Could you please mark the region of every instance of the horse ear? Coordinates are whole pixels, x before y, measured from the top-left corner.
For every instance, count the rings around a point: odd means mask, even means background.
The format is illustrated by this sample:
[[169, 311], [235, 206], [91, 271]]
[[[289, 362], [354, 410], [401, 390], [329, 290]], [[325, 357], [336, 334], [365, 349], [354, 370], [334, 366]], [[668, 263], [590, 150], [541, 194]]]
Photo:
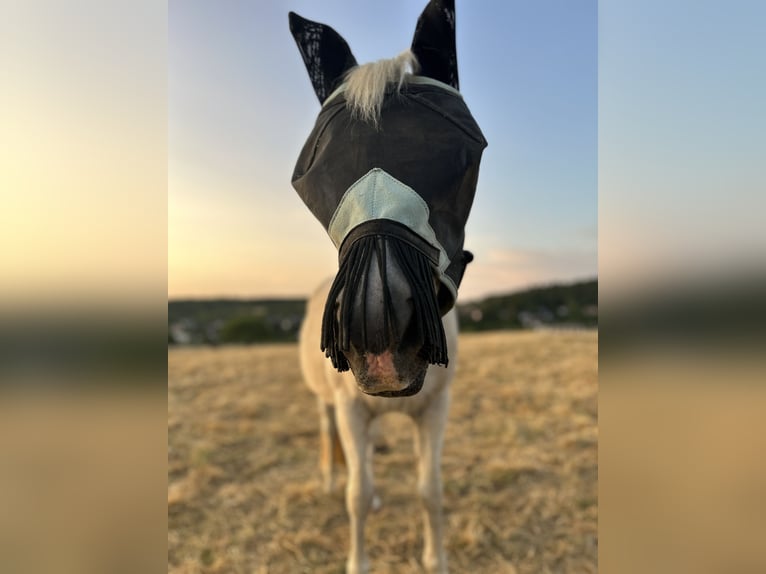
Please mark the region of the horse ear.
[[326, 25], [303, 18], [291, 11], [289, 17], [290, 30], [297, 44], [316, 94], [321, 104], [341, 82], [346, 71], [358, 65], [346, 41], [332, 28]]
[[431, 0], [425, 8], [418, 20], [411, 48], [418, 60], [420, 65], [419, 74], [438, 80], [459, 90], [455, 34], [455, 9], [454, 0]]

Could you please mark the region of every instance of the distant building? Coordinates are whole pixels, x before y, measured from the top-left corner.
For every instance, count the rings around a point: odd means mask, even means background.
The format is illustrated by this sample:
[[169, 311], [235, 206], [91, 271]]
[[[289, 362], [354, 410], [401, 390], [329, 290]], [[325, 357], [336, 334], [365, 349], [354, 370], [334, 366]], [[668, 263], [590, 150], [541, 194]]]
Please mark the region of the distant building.
[[171, 337], [176, 344], [189, 344], [193, 342], [194, 338], [194, 333], [196, 329], [196, 324], [192, 319], [185, 318], [173, 323], [169, 327]]
[[536, 315], [529, 311], [520, 311], [517, 316], [517, 317], [523, 328], [534, 329], [538, 328], [543, 325], [543, 321], [539, 319]]

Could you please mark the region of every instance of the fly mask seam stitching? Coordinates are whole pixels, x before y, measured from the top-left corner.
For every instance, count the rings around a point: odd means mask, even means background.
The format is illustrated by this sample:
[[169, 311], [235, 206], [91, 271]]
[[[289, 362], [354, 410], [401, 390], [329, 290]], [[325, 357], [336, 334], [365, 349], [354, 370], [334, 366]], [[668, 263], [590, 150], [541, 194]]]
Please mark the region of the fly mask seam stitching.
[[[408, 186], [379, 167], [374, 167], [351, 185], [343, 195], [329, 223], [327, 231], [337, 248], [342, 244], [343, 240], [353, 228], [369, 220], [386, 218], [403, 224], [409, 227], [429, 243], [438, 249], [440, 253], [439, 263], [436, 267], [441, 281], [445, 284], [456, 298], [457, 292], [457, 287], [454, 282], [445, 272], [451, 263], [451, 259], [437, 238], [433, 229], [430, 224], [430, 209], [426, 201], [418, 194]], [[397, 218], [395, 213], [390, 217], [381, 216], [377, 190], [384, 180], [387, 185], [402, 191], [407, 200], [415, 202], [423, 211], [425, 215], [425, 221], [420, 222], [424, 230], [430, 231], [430, 238], [417, 232], [415, 228], [409, 225], [404, 221]], [[357, 218], [345, 221], [346, 228], [342, 227], [333, 234], [334, 229], [339, 218], [348, 217], [347, 208], [357, 190], [368, 192], [358, 194], [363, 200], [366, 194], [369, 202], [367, 206], [368, 212], [363, 214], [361, 220]], [[338, 231], [343, 232], [342, 236], [338, 236]], [[359, 189], [364, 184], [365, 188]]]
[[379, 172], [375, 170], [372, 175], [372, 186], [371, 184], [372, 192], [372, 214], [371, 214], [374, 218], [378, 218], [378, 213], [376, 201], [377, 201], [377, 192], [378, 178]]

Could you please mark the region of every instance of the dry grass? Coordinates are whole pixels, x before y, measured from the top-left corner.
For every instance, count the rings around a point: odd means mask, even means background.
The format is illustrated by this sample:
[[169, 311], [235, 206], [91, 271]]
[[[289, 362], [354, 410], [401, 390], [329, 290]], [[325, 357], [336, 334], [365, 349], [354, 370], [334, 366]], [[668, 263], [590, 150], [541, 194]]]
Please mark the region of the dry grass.
[[[446, 543], [451, 572], [560, 573], [589, 573], [597, 571], [597, 334], [593, 332], [505, 332], [463, 335], [443, 458]], [[348, 533], [343, 494], [344, 476], [337, 492], [328, 497], [321, 492], [318, 470], [318, 422], [314, 398], [301, 382], [295, 344], [252, 347], [181, 349], [169, 351], [169, 413], [168, 560], [171, 573], [343, 573]], [[415, 490], [415, 472], [409, 419], [389, 414], [382, 426], [388, 448], [376, 455], [376, 484], [384, 507], [368, 519], [366, 534], [373, 573], [421, 573], [422, 522]]]

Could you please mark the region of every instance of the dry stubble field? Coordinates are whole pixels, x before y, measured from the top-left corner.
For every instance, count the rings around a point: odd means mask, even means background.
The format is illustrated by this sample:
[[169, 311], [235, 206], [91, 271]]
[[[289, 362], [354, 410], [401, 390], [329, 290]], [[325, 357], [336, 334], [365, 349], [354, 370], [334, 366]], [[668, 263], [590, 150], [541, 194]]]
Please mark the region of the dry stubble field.
[[[597, 571], [597, 332], [503, 332], [462, 335], [443, 458], [446, 543], [451, 572], [535, 574], [556, 573], [588, 574]], [[173, 573], [343, 573], [348, 532], [343, 493], [345, 475], [339, 481], [339, 491], [329, 496], [322, 494], [318, 471], [318, 422], [314, 397], [302, 384], [295, 345], [171, 349], [168, 358], [168, 425], [169, 449], [168, 524], [168, 570]], [[384, 506], [368, 518], [366, 536], [373, 573], [420, 573], [422, 523], [415, 488], [415, 470], [409, 418], [391, 414], [381, 422], [384, 439], [375, 460], [376, 486]]]

